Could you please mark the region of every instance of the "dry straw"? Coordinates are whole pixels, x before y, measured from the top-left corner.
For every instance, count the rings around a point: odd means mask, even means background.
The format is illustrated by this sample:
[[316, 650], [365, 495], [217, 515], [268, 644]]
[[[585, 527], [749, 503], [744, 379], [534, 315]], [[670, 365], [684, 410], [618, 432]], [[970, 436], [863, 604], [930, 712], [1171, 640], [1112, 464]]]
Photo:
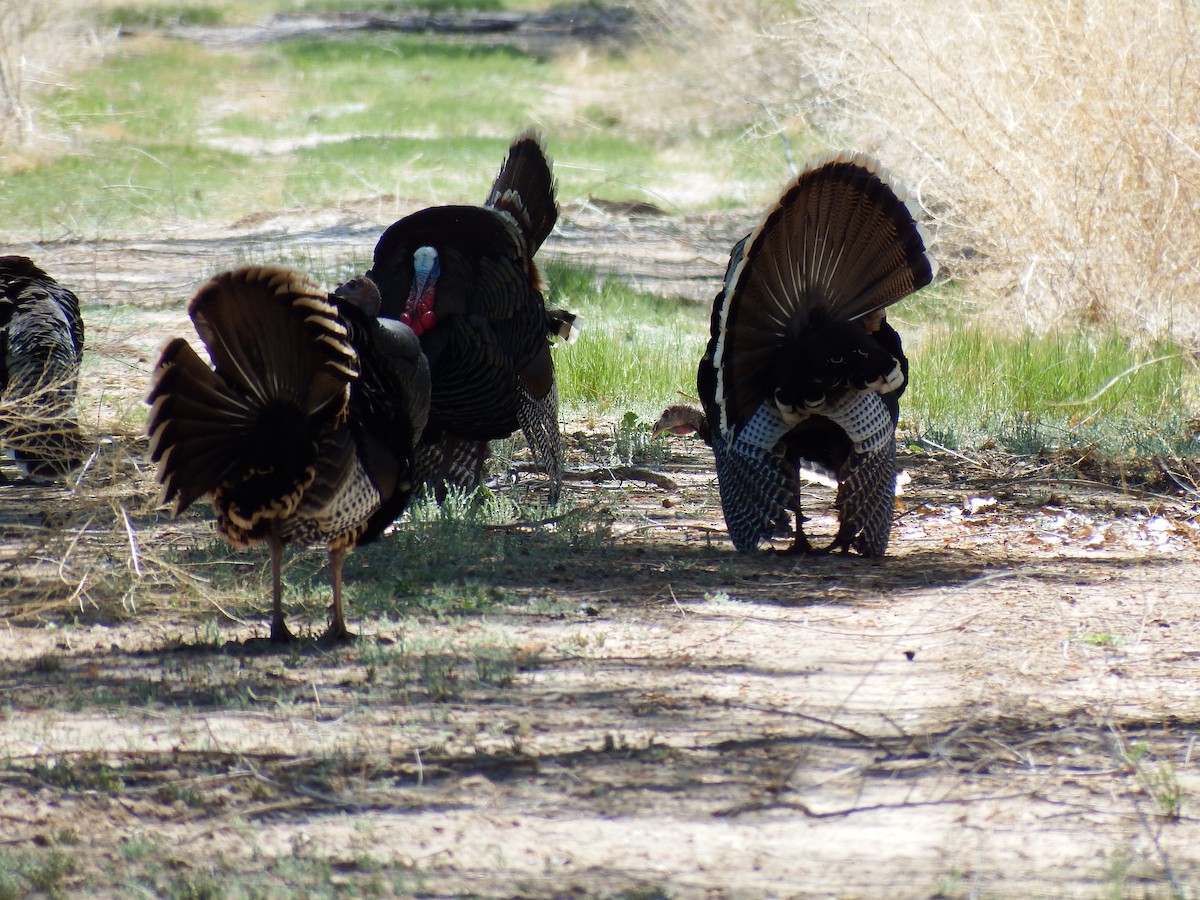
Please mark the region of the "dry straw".
[[1137, 336], [1200, 337], [1200, 71], [1191, 5], [1170, 0], [1097, 0], [1047, 4], [1030, 0], [918, 0], [906, 4], [869, 0], [799, 3], [734, 0], [662, 0], [661, 20], [679, 52], [677, 73], [698, 92], [715, 99], [703, 114], [732, 117], [724, 125], [814, 127], [832, 147], [850, 146], [877, 154], [916, 188], [938, 226], [939, 248], [952, 273], [970, 279], [972, 293], [1001, 318], [1041, 330], [1076, 321], [1117, 325]]
[[95, 56], [104, 42], [100, 34], [90, 24], [96, 5], [85, 0], [0, 0], [0, 147], [10, 154], [13, 147], [25, 147], [45, 136], [36, 120], [33, 96], [39, 90], [64, 84], [64, 67], [79, 67]]

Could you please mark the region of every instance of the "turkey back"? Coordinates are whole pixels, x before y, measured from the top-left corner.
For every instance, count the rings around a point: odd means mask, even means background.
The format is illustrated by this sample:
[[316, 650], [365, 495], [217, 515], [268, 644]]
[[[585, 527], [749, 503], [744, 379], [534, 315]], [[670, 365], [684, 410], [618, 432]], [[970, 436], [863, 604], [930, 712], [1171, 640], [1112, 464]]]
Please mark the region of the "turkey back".
[[249, 267], [218, 275], [202, 286], [187, 308], [213, 365], [205, 364], [184, 339], [168, 342], [155, 368], [149, 398], [150, 456], [159, 466], [163, 502], [172, 503], [177, 514], [201, 496], [219, 494], [240, 528], [253, 533], [260, 520], [290, 515], [313, 480], [324, 437], [346, 418], [351, 385], [359, 375], [358, 357], [335, 307], [316, 283], [289, 268]]
[[[840, 386], [863, 388], [877, 368], [894, 366], [862, 328], [850, 330], [839, 327], [883, 309], [930, 282], [935, 268], [906, 193], [871, 156], [841, 153], [800, 174], [753, 233], [735, 248], [714, 313], [713, 363], [717, 373], [716, 398], [722, 430], [728, 434], [747, 424], [765, 398], [773, 397], [784, 369], [804, 366], [806, 360], [841, 361], [847, 367], [863, 353], [873, 356], [862, 374], [834, 369], [815, 373], [817, 387], [796, 388], [798, 394], [828, 392]], [[832, 342], [845, 352], [827, 353]]]

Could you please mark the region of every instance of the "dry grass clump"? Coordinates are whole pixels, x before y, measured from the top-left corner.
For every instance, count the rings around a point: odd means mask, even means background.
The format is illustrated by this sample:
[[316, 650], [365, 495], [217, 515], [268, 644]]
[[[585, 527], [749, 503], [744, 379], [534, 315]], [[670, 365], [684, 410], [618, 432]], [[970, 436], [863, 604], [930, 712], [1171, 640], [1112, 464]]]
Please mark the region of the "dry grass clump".
[[56, 378], [44, 373], [25, 370], [12, 374], [11, 380], [0, 396], [0, 448], [23, 463], [35, 474], [64, 474], [79, 466], [93, 449], [80, 430], [76, 402], [78, 369]]
[[0, 622], [30, 622], [48, 613], [84, 616], [94, 614], [108, 620], [130, 614], [167, 587], [177, 591], [178, 583], [156, 559], [162, 536], [152, 539], [144, 532], [159, 522], [154, 510], [154, 494], [140, 460], [144, 442], [126, 437], [89, 443], [89, 452], [78, 469], [58, 478], [23, 478], [6, 465], [0, 480], [0, 532], [4, 537], [0, 560]]
[[0, 147], [28, 146], [39, 134], [31, 95], [41, 88], [62, 85], [67, 68], [80, 67], [97, 54], [103, 42], [91, 22], [94, 5], [84, 0], [4, 0], [0, 5]]
[[1067, 4], [981, 0], [896, 4], [865, 0], [790, 3], [764, 0], [658, 1], [684, 77], [719, 102], [690, 108], [699, 117], [741, 115], [744, 125], [777, 121], [816, 128], [831, 147], [850, 145], [876, 153], [919, 192], [936, 219], [941, 253], [954, 275], [969, 276], [1003, 318], [1043, 330], [1069, 320], [1118, 323], [1132, 335], [1200, 337], [1200, 64], [1191, 7], [1168, 0], [1088, 0]]

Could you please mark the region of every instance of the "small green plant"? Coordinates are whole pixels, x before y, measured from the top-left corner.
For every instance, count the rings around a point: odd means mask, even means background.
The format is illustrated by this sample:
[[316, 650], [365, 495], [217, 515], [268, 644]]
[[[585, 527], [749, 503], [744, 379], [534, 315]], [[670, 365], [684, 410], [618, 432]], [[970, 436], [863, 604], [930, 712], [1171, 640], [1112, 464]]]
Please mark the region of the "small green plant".
[[178, 876], [172, 879], [166, 888], [165, 895], [170, 900], [219, 900], [227, 896], [226, 883], [216, 873], [201, 871]]
[[75, 857], [55, 847], [48, 849], [17, 852], [0, 851], [0, 900], [20, 900], [32, 896], [61, 897], [63, 893], [66, 880], [76, 873], [78, 866]]
[[164, 789], [165, 794], [170, 800], [181, 802], [186, 806], [194, 808], [205, 806], [205, 796], [193, 786], [185, 783], [170, 783]]
[[460, 698], [463, 694], [464, 686], [459, 671], [460, 659], [457, 654], [446, 650], [432, 650], [420, 654], [415, 658], [420, 680], [433, 701], [443, 702]]
[[1115, 752], [1118, 758], [1132, 770], [1146, 796], [1152, 800], [1159, 816], [1166, 820], [1177, 820], [1182, 815], [1185, 793], [1174, 767], [1169, 760], [1157, 758], [1147, 740], [1128, 741], [1118, 734]]
[[124, 778], [119, 768], [113, 767], [97, 754], [88, 753], [72, 757], [64, 757], [43, 762], [39, 761], [33, 766], [32, 773], [36, 779], [48, 785], [70, 792], [96, 791], [108, 794], [121, 794], [125, 788]]
[[663, 462], [666, 455], [663, 442], [653, 440], [651, 434], [652, 424], [642, 420], [635, 411], [627, 411], [613, 429], [613, 461], [620, 464], [657, 464]]
[[1164, 819], [1172, 821], [1177, 820], [1181, 817], [1184, 800], [1184, 791], [1173, 766], [1166, 762], [1150, 771], [1146, 771], [1144, 767], [1139, 767], [1139, 772], [1147, 791], [1154, 801], [1160, 816]]
[[518, 667], [518, 658], [517, 649], [511, 646], [490, 644], [474, 647], [473, 658], [477, 680], [481, 686], [496, 688], [507, 688], [513, 683]]
[[156, 858], [162, 851], [162, 845], [160, 841], [144, 834], [134, 834], [119, 843], [120, 853], [123, 859], [131, 863], [136, 863]]

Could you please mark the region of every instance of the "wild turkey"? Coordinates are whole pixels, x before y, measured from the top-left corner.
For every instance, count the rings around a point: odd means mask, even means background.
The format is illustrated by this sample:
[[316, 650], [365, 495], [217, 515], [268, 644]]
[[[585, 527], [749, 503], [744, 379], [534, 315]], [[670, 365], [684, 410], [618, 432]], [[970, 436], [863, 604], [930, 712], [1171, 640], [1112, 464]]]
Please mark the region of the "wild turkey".
[[80, 465], [87, 451], [75, 411], [78, 377], [84, 341], [84, 328], [77, 297], [25, 256], [2, 256], [0, 264], [0, 441], [32, 475], [63, 474]]
[[157, 463], [163, 499], [178, 514], [200, 497], [209, 496], [216, 512], [218, 533], [239, 547], [265, 540], [270, 549], [273, 580], [272, 642], [292, 641], [282, 609], [280, 568], [284, 543], [328, 543], [333, 593], [332, 617], [325, 639], [347, 639], [342, 596], [342, 566], [350, 549], [373, 540], [403, 512], [414, 488], [414, 450], [428, 416], [429, 372], [417, 338], [405, 324], [378, 318], [379, 294], [371, 280], [357, 277], [329, 295], [303, 273], [268, 265], [221, 273], [202, 286], [187, 309], [215, 367], [210, 368], [183, 338], [168, 342], [153, 372], [148, 426], [151, 459]]
[[789, 510], [795, 518], [792, 552], [811, 552], [800, 504], [801, 467], [836, 478], [840, 528], [828, 550], [853, 548], [867, 557], [885, 553], [891, 530], [895, 481], [895, 427], [909, 370], [898, 333], [886, 322], [884, 309], [930, 282], [936, 268], [905, 192], [873, 158], [856, 154], [834, 156], [799, 175], [755, 231], [735, 245], [711, 318], [711, 336], [696, 377], [704, 412], [686, 407], [669, 407], [654, 431], [697, 432], [713, 447], [724, 516], [736, 548], [747, 553], [787, 527]]
[[554, 226], [558, 212], [551, 166], [537, 134], [529, 130], [514, 141], [483, 206], [437, 206], [418, 211], [390, 225], [377, 243], [369, 275], [380, 287], [384, 314], [411, 324], [429, 361], [432, 379], [431, 410], [417, 465], [422, 477], [443, 492], [445, 482], [468, 486], [479, 483], [491, 440], [507, 437], [521, 428], [536, 462], [549, 474], [552, 499], [557, 499], [562, 477], [557, 395], [549, 336], [573, 337], [573, 314], [546, 310], [542, 294], [543, 283], [533, 257]]

